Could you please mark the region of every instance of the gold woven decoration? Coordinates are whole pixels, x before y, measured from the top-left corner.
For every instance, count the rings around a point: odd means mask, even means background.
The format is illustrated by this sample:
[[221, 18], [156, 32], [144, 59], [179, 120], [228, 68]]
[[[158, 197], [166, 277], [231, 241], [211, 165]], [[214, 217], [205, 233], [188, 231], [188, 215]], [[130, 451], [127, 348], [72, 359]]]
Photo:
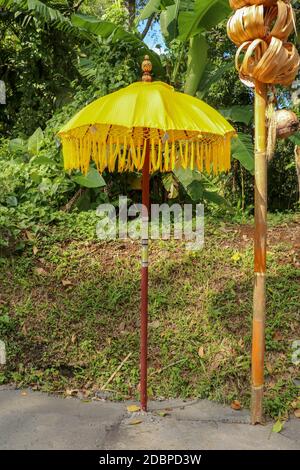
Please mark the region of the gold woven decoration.
[[[242, 44], [237, 51], [236, 56], [236, 67], [239, 72], [241, 79], [250, 81], [257, 80], [264, 83], [275, 84], [290, 85], [295, 79], [300, 63], [299, 55], [295, 46], [291, 43], [284, 43], [279, 39], [272, 37], [270, 44], [260, 38], [253, 41], [247, 41]], [[240, 58], [243, 52], [245, 53], [243, 59]]]
[[291, 5], [280, 0], [272, 6], [268, 8], [263, 5], [254, 5], [241, 8], [235, 12], [233, 16], [229, 20], [227, 26], [227, 32], [229, 37], [235, 44], [240, 45], [246, 41], [253, 40], [259, 38], [266, 40], [268, 40], [273, 37], [286, 41], [293, 30], [295, 22], [294, 13]]
[[[276, 3], [277, 0], [229, 0], [230, 5], [232, 9], [236, 10], [245, 6], [254, 5], [259, 5], [263, 4], [265, 6], [270, 6]], [[289, 0], [287, 0], [288, 3]]]

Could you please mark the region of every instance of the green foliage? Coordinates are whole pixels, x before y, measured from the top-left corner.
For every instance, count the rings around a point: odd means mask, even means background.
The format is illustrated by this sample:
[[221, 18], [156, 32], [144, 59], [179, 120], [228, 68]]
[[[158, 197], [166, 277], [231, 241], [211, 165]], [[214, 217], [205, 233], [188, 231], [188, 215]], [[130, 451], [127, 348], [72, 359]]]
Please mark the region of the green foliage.
[[179, 182], [181, 183], [184, 189], [193, 202], [197, 203], [205, 201], [207, 203], [211, 203], [223, 206], [229, 208], [228, 202], [219, 194], [219, 188], [214, 184], [213, 180], [206, 177], [202, 174], [195, 170], [185, 169], [179, 168], [174, 170], [174, 174]]
[[138, 36], [125, 30], [125, 29], [120, 26], [110, 22], [104, 21], [100, 21], [96, 18], [78, 14], [71, 17], [72, 24], [85, 31], [94, 35], [99, 36], [102, 40], [109, 39], [110, 44], [122, 44], [135, 50], [135, 56], [139, 64], [140, 64], [145, 54], [150, 56], [157, 76], [159, 76], [163, 73], [160, 60], [157, 54], [156, 54], [147, 47], [144, 42], [140, 40]]
[[236, 123], [243, 123], [247, 125], [251, 124], [250, 123], [253, 119], [253, 106], [249, 105], [236, 105], [226, 108], [219, 108], [218, 110], [226, 119]]
[[97, 188], [105, 186], [106, 184], [103, 178], [95, 168], [90, 168], [90, 169], [86, 175], [76, 176], [75, 176], [71, 179], [81, 186], [88, 188]]
[[297, 203], [299, 199], [297, 180], [297, 175], [295, 166], [294, 149], [294, 144], [289, 140], [278, 141], [274, 157], [269, 165], [268, 172], [268, 202], [269, 210], [274, 211], [280, 211], [288, 209], [293, 209], [297, 208]]
[[232, 157], [239, 161], [242, 165], [245, 168], [252, 174], [254, 174], [254, 148], [251, 136], [245, 134], [239, 133], [237, 137], [233, 139], [232, 144]]
[[[185, 82], [184, 92], [191, 95], [195, 95], [198, 89], [201, 78], [207, 65], [207, 59], [208, 45], [204, 36], [202, 35], [197, 35], [190, 39], [190, 45], [188, 55], [187, 74]], [[201, 60], [199, 60], [199, 52], [201, 49]]]

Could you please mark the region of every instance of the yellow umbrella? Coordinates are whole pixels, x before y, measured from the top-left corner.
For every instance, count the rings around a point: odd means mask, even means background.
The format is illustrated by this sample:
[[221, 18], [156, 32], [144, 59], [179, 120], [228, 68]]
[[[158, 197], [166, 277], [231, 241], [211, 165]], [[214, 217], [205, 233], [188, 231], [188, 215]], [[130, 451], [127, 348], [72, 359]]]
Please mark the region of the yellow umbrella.
[[[79, 169], [84, 173], [88, 171], [90, 160], [94, 161], [100, 173], [106, 170], [110, 172], [143, 171], [142, 185], [143, 219], [148, 222], [149, 203], [149, 174], [157, 171], [168, 172], [178, 166], [216, 174], [230, 169], [230, 143], [235, 130], [216, 110], [196, 98], [175, 91], [173, 87], [161, 82], [152, 82], [151, 74], [152, 66], [147, 55], [142, 65], [143, 76], [141, 81], [94, 101], [76, 114], [59, 132], [63, 147], [64, 164], [66, 170]], [[148, 314], [148, 239], [142, 239], [141, 321], [141, 408], [147, 410], [147, 336]]]

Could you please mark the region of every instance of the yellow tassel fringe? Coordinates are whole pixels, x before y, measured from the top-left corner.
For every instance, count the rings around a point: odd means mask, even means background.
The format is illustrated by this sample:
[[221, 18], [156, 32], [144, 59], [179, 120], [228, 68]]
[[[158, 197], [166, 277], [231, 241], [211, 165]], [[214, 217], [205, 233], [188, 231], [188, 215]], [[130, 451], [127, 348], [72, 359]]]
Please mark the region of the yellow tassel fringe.
[[[87, 173], [92, 159], [95, 163], [98, 170], [101, 174], [106, 170], [113, 172], [142, 171], [146, 152], [147, 140], [129, 138], [125, 135], [116, 137], [106, 135], [104, 139], [99, 139], [99, 135], [94, 135], [88, 132], [84, 135], [77, 136], [61, 135], [63, 148], [64, 164], [66, 170], [80, 169], [83, 174]], [[215, 174], [229, 170], [231, 165], [231, 144], [232, 132], [224, 136], [207, 136], [202, 139], [188, 140], [168, 140], [164, 142], [160, 139], [149, 138], [150, 152], [150, 174], [157, 171], [166, 172], [172, 171], [176, 167], [188, 168]]]

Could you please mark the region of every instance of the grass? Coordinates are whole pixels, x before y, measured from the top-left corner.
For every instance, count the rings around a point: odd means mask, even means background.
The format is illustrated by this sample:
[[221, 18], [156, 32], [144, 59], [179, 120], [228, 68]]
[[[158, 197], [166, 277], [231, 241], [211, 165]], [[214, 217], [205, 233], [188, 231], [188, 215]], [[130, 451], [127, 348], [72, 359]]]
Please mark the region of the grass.
[[[14, 382], [19, 386], [31, 386], [35, 389], [66, 394], [78, 393], [90, 399], [105, 383], [129, 352], [133, 354], [107, 387], [110, 399], [137, 398], [139, 385], [139, 307], [140, 249], [138, 241], [100, 242], [94, 239], [94, 216], [87, 213], [77, 216], [77, 224], [72, 220], [66, 221], [34, 238], [29, 235], [30, 244], [19, 257], [0, 258], [0, 338], [5, 341], [8, 353], [7, 365], [0, 370], [0, 383]], [[149, 395], [155, 398], [198, 397], [229, 403], [237, 398], [245, 407], [249, 406], [252, 299], [252, 251], [251, 226], [219, 223], [209, 219], [206, 223], [205, 249], [198, 252], [187, 252], [183, 243], [173, 240], [151, 242], [150, 259]], [[300, 281], [299, 258], [300, 239], [299, 216], [281, 217], [271, 218], [268, 254], [268, 309], [266, 331], [266, 385], [265, 404], [266, 412], [273, 417], [284, 416], [299, 393], [297, 378], [299, 371], [291, 360], [293, 341], [300, 338], [299, 313]]]

